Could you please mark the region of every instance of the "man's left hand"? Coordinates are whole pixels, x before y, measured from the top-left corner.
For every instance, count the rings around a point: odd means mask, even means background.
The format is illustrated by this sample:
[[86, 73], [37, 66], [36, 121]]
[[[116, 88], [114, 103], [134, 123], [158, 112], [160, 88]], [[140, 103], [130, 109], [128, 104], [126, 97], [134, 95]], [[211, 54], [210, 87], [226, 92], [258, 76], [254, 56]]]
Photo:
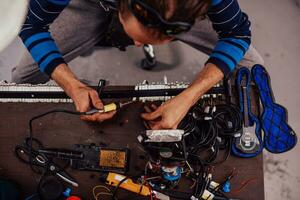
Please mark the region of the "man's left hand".
[[157, 130], [160, 129], [176, 129], [181, 121], [185, 116], [189, 110], [191, 106], [193, 106], [205, 92], [206, 92], [221, 80], [223, 79], [224, 75], [222, 71], [215, 65], [211, 63], [207, 63], [201, 71], [198, 76], [190, 86], [181, 93], [172, 99], [166, 102], [159, 107], [151, 106], [154, 111], [151, 111], [148, 107], [145, 108], [148, 113], [143, 113], [142, 118], [146, 120], [151, 129]]
[[147, 121], [147, 123], [152, 130], [167, 129], [176, 129], [179, 124], [183, 118], [184, 118], [191, 106], [191, 105], [187, 100], [187, 96], [186, 98], [183, 94], [177, 96], [172, 99], [165, 102], [165, 103], [158, 107], [157, 106], [153, 104], [151, 105], [151, 109], [145, 105], [145, 109], [147, 113], [143, 113], [141, 116], [143, 119]]

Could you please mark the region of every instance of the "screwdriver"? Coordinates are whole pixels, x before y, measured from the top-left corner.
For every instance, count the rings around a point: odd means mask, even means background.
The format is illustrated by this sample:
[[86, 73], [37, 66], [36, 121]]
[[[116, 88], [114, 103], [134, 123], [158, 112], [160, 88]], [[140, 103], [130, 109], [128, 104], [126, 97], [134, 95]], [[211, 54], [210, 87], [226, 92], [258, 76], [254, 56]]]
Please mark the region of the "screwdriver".
[[86, 112], [85, 111], [85, 115], [92, 115], [98, 113], [105, 113], [118, 110], [119, 109], [134, 102], [135, 101], [131, 101], [123, 103], [119, 102], [116, 102], [105, 105], [104, 105], [103, 109], [95, 109], [95, 108], [90, 110]]

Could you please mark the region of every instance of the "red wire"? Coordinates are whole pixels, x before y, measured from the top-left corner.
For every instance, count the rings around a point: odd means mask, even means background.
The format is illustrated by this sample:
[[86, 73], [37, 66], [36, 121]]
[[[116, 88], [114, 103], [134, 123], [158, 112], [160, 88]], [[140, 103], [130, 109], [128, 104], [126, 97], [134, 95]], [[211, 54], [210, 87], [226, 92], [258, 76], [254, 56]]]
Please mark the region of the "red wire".
[[[145, 185], [148, 186], [150, 193], [150, 198], [149, 196], [150, 200], [154, 200], [153, 199], [152, 193], [153, 191], [151, 187], [148, 183], [147, 180]], [[146, 176], [144, 176], [145, 181], [146, 180]]]
[[241, 187], [236, 190], [232, 190], [231, 192], [232, 194], [236, 194], [240, 192], [247, 186], [252, 182], [257, 181], [257, 178], [253, 178], [243, 181]]
[[151, 187], [149, 187], [150, 193], [150, 200], [153, 200], [152, 191]]

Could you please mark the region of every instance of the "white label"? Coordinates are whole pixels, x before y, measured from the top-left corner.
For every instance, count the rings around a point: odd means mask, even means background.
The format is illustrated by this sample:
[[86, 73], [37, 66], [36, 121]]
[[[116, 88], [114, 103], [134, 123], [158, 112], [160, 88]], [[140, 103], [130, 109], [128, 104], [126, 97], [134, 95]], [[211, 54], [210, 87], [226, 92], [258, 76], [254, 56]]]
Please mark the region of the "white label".
[[218, 187], [219, 185], [220, 184], [213, 181], [211, 181], [210, 186], [211, 189], [214, 189]]
[[205, 190], [202, 196], [202, 199], [208, 200], [212, 200], [214, 198], [214, 194], [213, 194], [207, 190]]

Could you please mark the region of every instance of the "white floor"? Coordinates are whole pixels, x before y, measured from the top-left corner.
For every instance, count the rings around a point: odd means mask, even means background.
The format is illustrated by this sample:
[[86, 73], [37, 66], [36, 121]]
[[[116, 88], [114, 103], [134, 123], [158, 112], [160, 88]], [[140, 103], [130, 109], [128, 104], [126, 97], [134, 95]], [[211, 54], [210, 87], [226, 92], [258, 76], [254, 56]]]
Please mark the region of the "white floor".
[[[294, 129], [296, 133], [300, 134], [300, 126], [297, 122], [300, 118], [300, 90], [298, 87], [300, 84], [300, 68], [298, 60], [300, 57], [300, 0], [239, 0], [240, 4], [243, 9], [249, 16], [252, 22], [253, 43], [260, 52], [265, 60], [265, 64], [271, 76], [273, 89], [277, 102], [286, 106], [289, 111], [289, 123]], [[187, 81], [195, 75], [207, 57], [185, 45], [179, 44], [172, 44], [171, 46], [159, 47], [156, 52], [160, 61], [166, 64], [155, 71], [146, 73], [137, 67], [133, 67], [127, 68], [127, 65], [136, 65], [142, 55], [139, 49], [131, 48], [125, 53], [120, 53], [116, 50], [108, 50], [95, 52], [89, 57], [75, 59], [70, 65], [75, 72], [83, 79], [89, 79], [91, 75], [95, 76], [94, 68], [95, 66], [106, 69], [109, 64], [110, 70], [97, 71], [97, 76], [101, 78], [105, 77], [113, 83], [120, 84], [138, 82], [145, 78], [151, 81], [155, 81], [162, 80], [163, 74], [167, 74], [171, 80], [178, 80]], [[265, 188], [267, 200], [296, 200], [300, 199], [300, 170], [299, 172], [300, 160], [298, 154], [300, 150], [299, 144], [295, 149], [287, 153], [279, 155], [272, 155], [265, 152], [265, 159], [264, 163], [265, 175]], [[10, 80], [10, 70], [18, 61], [23, 50], [20, 41], [16, 40], [5, 51], [0, 54], [0, 80]], [[137, 75], [132, 79], [132, 71]], [[114, 56], [113, 62], [110, 56]], [[172, 58], [177, 58], [175, 62]], [[125, 70], [120, 70], [121, 66]], [[173, 63], [176, 67], [172, 67]]]
[[[300, 73], [299, 59], [300, 53], [300, 40], [299, 36], [300, 30], [300, 11], [299, 2], [292, 0], [265, 0], [261, 1], [257, 0], [245, 1], [240, 1], [246, 12], [249, 13], [253, 23], [252, 27], [253, 31], [253, 41], [256, 46], [265, 59], [265, 66], [267, 67], [272, 78], [272, 85], [277, 102], [286, 106], [289, 112], [289, 123], [299, 135], [300, 131], [300, 124], [298, 123], [300, 119], [300, 88], [299, 90], [300, 81], [299, 77]], [[299, 144], [296, 148], [289, 152], [281, 155], [272, 155], [265, 152], [265, 188], [267, 200], [279, 200], [283, 199], [292, 200], [296, 200], [300, 199], [300, 174], [299, 170], [300, 162], [299, 156], [300, 150]]]

